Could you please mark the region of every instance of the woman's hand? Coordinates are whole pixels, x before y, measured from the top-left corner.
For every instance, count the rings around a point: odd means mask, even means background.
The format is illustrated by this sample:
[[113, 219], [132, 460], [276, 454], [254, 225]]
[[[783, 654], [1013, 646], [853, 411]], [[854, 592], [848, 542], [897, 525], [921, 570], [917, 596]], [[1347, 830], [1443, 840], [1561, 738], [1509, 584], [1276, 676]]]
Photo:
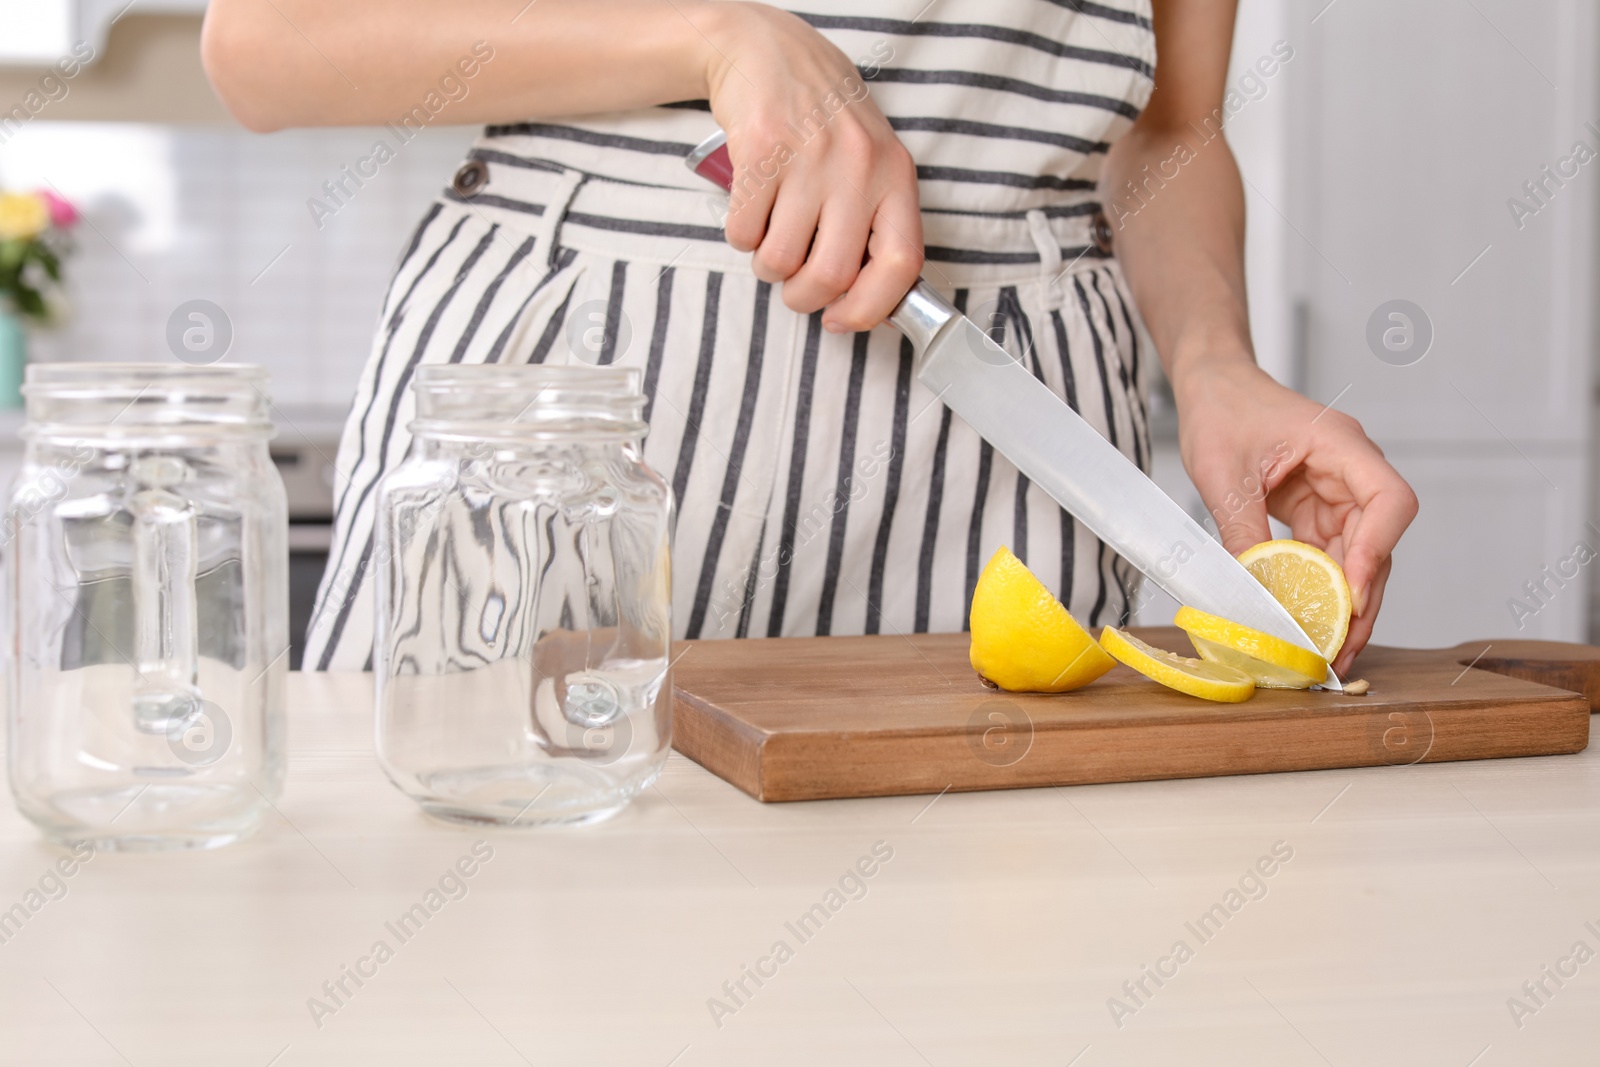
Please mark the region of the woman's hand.
[[735, 175], [726, 230], [730, 245], [753, 253], [753, 271], [765, 281], [783, 284], [783, 301], [796, 312], [809, 313], [825, 307], [824, 326], [835, 333], [866, 330], [880, 323], [914, 284], [923, 263], [923, 246], [914, 162], [870, 97], [853, 61], [800, 18], [760, 3], [716, 3], [685, 9], [710, 42], [707, 88], [713, 114], [726, 133]]
[[[1268, 513], [1290, 524], [1294, 537], [1323, 548], [1342, 564], [1352, 589], [1355, 615], [1334, 669], [1346, 673], [1370, 636], [1390, 570], [1391, 551], [1417, 512], [1417, 497], [1355, 420], [1285, 389], [1257, 367], [1252, 358], [1243, 262], [1245, 207], [1242, 182], [1225, 138], [1202, 138], [1195, 133], [1222, 116], [1235, 9], [1234, 0], [1155, 0], [1153, 21], [1161, 60], [1152, 97], [1132, 129], [1109, 152], [1102, 181], [1119, 260], [1178, 399], [1181, 450], [1186, 467], [1218, 525], [1224, 547], [1235, 554], [1270, 537]], [[1173, 157], [1178, 145], [1190, 151], [1182, 173], [1146, 199], [1133, 195], [1151, 170]]]
[[1343, 675], [1369, 639], [1390, 570], [1391, 552], [1419, 509], [1415, 493], [1351, 416], [1321, 406], [1278, 384], [1246, 358], [1210, 361], [1204, 373], [1188, 376], [1178, 398], [1183, 461], [1217, 524], [1223, 545], [1234, 555], [1270, 537], [1268, 514], [1290, 525], [1294, 538], [1323, 548], [1340, 563], [1350, 584], [1355, 612], [1346, 641], [1333, 666]]

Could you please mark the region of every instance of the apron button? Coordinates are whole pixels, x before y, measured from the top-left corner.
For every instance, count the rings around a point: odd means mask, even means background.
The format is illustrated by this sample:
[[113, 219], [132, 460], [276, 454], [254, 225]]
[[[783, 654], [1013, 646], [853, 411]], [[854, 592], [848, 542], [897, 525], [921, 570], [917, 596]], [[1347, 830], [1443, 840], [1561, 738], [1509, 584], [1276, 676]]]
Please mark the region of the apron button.
[[1110, 255], [1112, 251], [1112, 231], [1107, 218], [1102, 211], [1096, 211], [1091, 224], [1091, 237], [1093, 245], [1101, 254]]
[[488, 182], [489, 176], [488, 164], [479, 159], [473, 159], [462, 165], [452, 179], [451, 187], [455, 193], [464, 198], [469, 198], [481, 191]]

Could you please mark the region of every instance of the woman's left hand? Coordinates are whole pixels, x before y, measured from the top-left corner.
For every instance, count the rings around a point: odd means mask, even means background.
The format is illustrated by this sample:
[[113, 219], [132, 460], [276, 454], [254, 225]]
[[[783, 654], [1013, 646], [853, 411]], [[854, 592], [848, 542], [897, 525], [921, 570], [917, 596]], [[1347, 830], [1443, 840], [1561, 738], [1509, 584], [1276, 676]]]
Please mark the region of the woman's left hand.
[[1346, 641], [1333, 666], [1344, 675], [1370, 637], [1390, 571], [1392, 550], [1418, 511], [1417, 496], [1353, 417], [1318, 404], [1280, 385], [1247, 358], [1209, 361], [1204, 373], [1188, 375], [1177, 393], [1182, 456], [1187, 469], [1217, 525], [1223, 545], [1234, 555], [1271, 537], [1268, 514], [1290, 525], [1294, 538], [1323, 548], [1343, 567], [1352, 592], [1354, 613]]

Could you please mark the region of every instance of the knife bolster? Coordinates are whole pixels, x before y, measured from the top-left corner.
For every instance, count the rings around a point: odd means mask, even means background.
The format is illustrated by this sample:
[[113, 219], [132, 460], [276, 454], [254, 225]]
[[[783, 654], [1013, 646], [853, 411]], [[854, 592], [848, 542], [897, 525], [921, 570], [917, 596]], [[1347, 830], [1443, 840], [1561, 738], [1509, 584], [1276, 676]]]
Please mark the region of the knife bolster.
[[889, 321], [909, 339], [920, 360], [938, 334], [959, 312], [926, 282], [919, 279], [918, 283], [910, 290], [889, 316]]

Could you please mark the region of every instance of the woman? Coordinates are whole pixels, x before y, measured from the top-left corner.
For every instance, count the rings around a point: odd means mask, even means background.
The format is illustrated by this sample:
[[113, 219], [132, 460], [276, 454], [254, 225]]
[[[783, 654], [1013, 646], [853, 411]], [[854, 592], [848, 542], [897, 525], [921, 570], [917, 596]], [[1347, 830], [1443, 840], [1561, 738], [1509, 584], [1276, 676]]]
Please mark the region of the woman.
[[[1397, 540], [1416, 512], [1415, 496], [1353, 420], [1281, 388], [1254, 365], [1245, 307], [1241, 181], [1224, 141], [1198, 144], [1194, 133], [1221, 112], [1235, 0], [1145, 0], [881, 0], [815, 0], [797, 15], [765, 4], [684, 0], [519, 0], [443, 5], [424, 0], [212, 0], [204, 34], [205, 63], [218, 93], [246, 126], [462, 122], [491, 124], [406, 246], [340, 449], [336, 544], [308, 642], [307, 666], [353, 669], [371, 665], [373, 485], [407, 450], [411, 375], [419, 362], [602, 362], [641, 367], [649, 400], [646, 456], [676, 492], [675, 615], [680, 637], [960, 630], [981, 563], [1005, 542], [1090, 626], [1126, 619], [1137, 576], [913, 380], [908, 346], [882, 321], [922, 271], [1141, 467], [1150, 461], [1145, 399], [1150, 358], [1159, 352], [1178, 400], [1184, 461], [1233, 553], [1268, 537], [1269, 510], [1344, 563], [1358, 612], [1336, 668], [1346, 671], [1371, 632]], [[740, 176], [724, 220], [682, 156], [720, 125]], [[1181, 141], [1195, 148], [1176, 181], [1149, 181]], [[1137, 187], [1139, 210], [1101, 214], [1101, 202]]]

